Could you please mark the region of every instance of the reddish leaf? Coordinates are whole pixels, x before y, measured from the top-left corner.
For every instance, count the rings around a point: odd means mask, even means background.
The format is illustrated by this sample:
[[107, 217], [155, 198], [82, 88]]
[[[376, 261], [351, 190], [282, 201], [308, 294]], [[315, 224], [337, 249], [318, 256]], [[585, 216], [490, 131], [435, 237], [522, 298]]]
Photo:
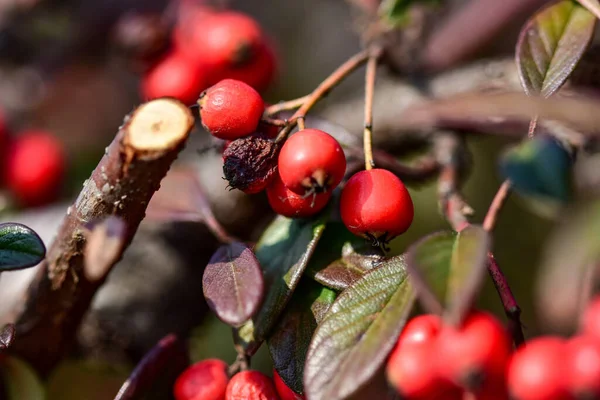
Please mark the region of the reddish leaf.
[[235, 242], [219, 248], [212, 257], [204, 272], [203, 279], [203, 291], [209, 306], [222, 321], [234, 327], [240, 326], [254, 315], [260, 307], [263, 298], [264, 284], [261, 268], [258, 260], [252, 251], [242, 243]]

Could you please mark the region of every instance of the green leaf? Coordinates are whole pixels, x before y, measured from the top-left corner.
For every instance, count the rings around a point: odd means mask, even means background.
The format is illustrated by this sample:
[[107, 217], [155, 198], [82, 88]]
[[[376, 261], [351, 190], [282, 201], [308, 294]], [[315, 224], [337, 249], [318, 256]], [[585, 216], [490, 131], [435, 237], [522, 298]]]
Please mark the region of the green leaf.
[[42, 400], [46, 399], [46, 395], [44, 386], [39, 378], [32, 368], [25, 362], [15, 357], [8, 356], [0, 362], [0, 377], [3, 381], [7, 396], [6, 400]]
[[380, 369], [394, 345], [412, 309], [415, 297], [413, 287], [408, 281], [405, 267], [404, 256], [398, 256], [386, 261], [379, 267], [371, 271], [340, 295], [317, 328], [309, 348], [304, 373], [304, 386], [307, 397], [312, 400], [333, 400], [344, 399], [352, 395], [368, 382]]
[[454, 324], [460, 324], [470, 309], [483, 284], [486, 275], [488, 254], [490, 248], [491, 238], [488, 232], [478, 225], [471, 225], [459, 232], [454, 244], [453, 249], [446, 293], [446, 309], [447, 319]]
[[274, 330], [272, 335], [267, 340], [274, 367], [282, 379], [294, 392], [302, 394], [304, 390], [302, 381], [306, 356], [311, 339], [315, 330], [333, 303], [336, 297], [336, 293], [330, 289], [322, 286], [309, 280], [305, 280], [300, 284], [298, 289]]
[[594, 33], [596, 19], [594, 15], [574, 1], [568, 0], [563, 0], [551, 4], [538, 11], [526, 24], [522, 29], [516, 48], [516, 59], [522, 86], [527, 94], [548, 97], [560, 88], [574, 69], [590, 43]]
[[380, 14], [386, 23], [393, 27], [400, 28], [410, 22], [409, 17], [409, 12], [411, 7], [416, 4], [427, 4], [438, 5], [442, 0], [383, 0], [380, 6]]
[[255, 253], [263, 269], [264, 279], [264, 286], [267, 291], [261, 307], [257, 314], [249, 321], [234, 331], [236, 342], [243, 347], [249, 355], [254, 354], [271, 330], [295, 289], [310, 259], [325, 228], [324, 216], [314, 220], [290, 219], [278, 216], [263, 234], [256, 247]]
[[[511, 180], [512, 185], [516, 192], [538, 203], [546, 203], [550, 207], [557, 210], [571, 199], [573, 183], [573, 160], [569, 151], [560, 143], [552, 137], [544, 136], [538, 136], [532, 140], [524, 142], [510, 149], [500, 159], [500, 172], [503, 177]], [[538, 214], [543, 208], [537, 207], [531, 209]]]
[[581, 204], [575, 209], [563, 216], [563, 222], [557, 226], [545, 246], [537, 282], [537, 303], [542, 306], [537, 309], [545, 323], [558, 329], [573, 328], [577, 327], [577, 318], [589, 296], [598, 284], [600, 261], [600, 248], [597, 241], [600, 236], [600, 199]]
[[427, 236], [413, 244], [407, 251], [407, 266], [411, 280], [415, 286], [421, 303], [428, 312], [439, 314], [445, 313], [446, 317], [450, 323], [459, 324], [471, 306], [483, 284], [485, 276], [487, 257], [491, 242], [489, 234], [479, 225], [470, 225], [458, 234], [452, 231], [442, 231]]
[[415, 243], [407, 250], [407, 266], [411, 280], [415, 287], [422, 305], [431, 313], [442, 314], [444, 307], [444, 303], [447, 297], [447, 290], [453, 251], [457, 234], [452, 231], [442, 231], [428, 235]]
[[365, 240], [349, 232], [342, 222], [330, 222], [317, 247], [314, 255], [308, 265], [306, 273], [319, 283], [334, 290], [339, 291], [346, 289], [367, 272], [380, 264], [385, 259], [382, 251]]
[[24, 225], [16, 223], [2, 223], [0, 226], [0, 271], [8, 271], [28, 268], [36, 265], [44, 259], [46, 250], [42, 241], [38, 235], [31, 229]]

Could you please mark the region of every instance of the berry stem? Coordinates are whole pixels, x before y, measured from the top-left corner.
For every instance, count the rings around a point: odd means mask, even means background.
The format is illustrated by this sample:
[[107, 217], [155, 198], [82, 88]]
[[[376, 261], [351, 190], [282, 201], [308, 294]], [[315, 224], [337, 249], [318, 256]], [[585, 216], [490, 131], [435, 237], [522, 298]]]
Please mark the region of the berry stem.
[[505, 180], [500, 187], [497, 192], [492, 202], [484, 219], [483, 227], [486, 231], [490, 232], [494, 230], [498, 215], [504, 204], [510, 194], [511, 190], [511, 183], [509, 180]]
[[265, 112], [265, 116], [272, 116], [282, 111], [292, 110], [300, 107], [310, 98], [310, 94], [299, 98], [277, 103], [266, 108]]
[[537, 115], [532, 119], [531, 119], [528, 130], [528, 138], [530, 139], [534, 137], [536, 127], [537, 127], [538, 120], [538, 116]]
[[365, 78], [365, 98], [364, 121], [363, 143], [365, 159], [365, 170], [371, 170], [375, 165], [373, 157], [372, 141], [373, 123], [373, 105], [374, 91], [378, 58], [381, 54], [381, 48], [375, 48], [369, 56], [366, 69]]
[[280, 132], [275, 141], [279, 143], [285, 140], [297, 123], [299, 118], [305, 117], [315, 104], [332, 90], [336, 86], [360, 66], [367, 61], [372, 53], [370, 50], [363, 50], [350, 58], [340, 66], [318, 86], [311, 94], [307, 96], [306, 100], [298, 110], [293, 115], [289, 120], [289, 124]]

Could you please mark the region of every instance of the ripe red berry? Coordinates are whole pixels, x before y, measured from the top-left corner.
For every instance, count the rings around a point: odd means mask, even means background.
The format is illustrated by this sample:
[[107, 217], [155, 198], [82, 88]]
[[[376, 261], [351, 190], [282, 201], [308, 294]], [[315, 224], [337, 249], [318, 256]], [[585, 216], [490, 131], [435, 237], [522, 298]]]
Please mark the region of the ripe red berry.
[[276, 77], [278, 69], [277, 57], [273, 47], [270, 43], [266, 42], [257, 48], [252, 58], [242, 65], [232, 66], [228, 68], [216, 69], [211, 69], [212, 74], [209, 82], [216, 82], [227, 78], [239, 80], [248, 84], [260, 92], [266, 90]]
[[413, 220], [414, 212], [412, 200], [409, 193], [401, 180], [389, 171], [382, 169], [373, 169], [359, 172], [350, 178], [342, 192], [340, 202], [341, 217], [345, 225], [352, 233], [375, 241], [384, 243], [401, 234], [409, 228]]
[[404, 398], [417, 400], [434, 399], [456, 399], [458, 400], [462, 398], [461, 391], [458, 387], [438, 373], [434, 361], [436, 357], [435, 348], [428, 343], [414, 343], [407, 345], [398, 344], [391, 355], [386, 367], [386, 372], [388, 380], [398, 391]]
[[311, 216], [322, 210], [327, 204], [331, 196], [330, 192], [315, 194], [305, 197], [299, 195], [286, 188], [281, 179], [277, 173], [270, 185], [266, 190], [269, 203], [275, 213], [291, 218], [303, 218]]
[[192, 104], [196, 102], [200, 94], [207, 86], [207, 79], [206, 70], [176, 52], [170, 53], [145, 74], [142, 81], [141, 91], [144, 99], [148, 100], [161, 97], [174, 97], [186, 104]]
[[304, 400], [305, 398], [304, 396], [296, 393], [290, 388], [288, 387], [277, 372], [276, 370], [273, 370], [273, 378], [276, 390], [281, 400]]
[[596, 338], [585, 335], [576, 336], [567, 342], [567, 365], [566, 370], [569, 374], [568, 383], [570, 391], [578, 398], [587, 399], [596, 398], [600, 398], [600, 341]]
[[286, 187], [297, 194], [304, 195], [314, 192], [319, 193], [333, 190], [341, 181], [344, 175], [346, 167], [346, 160], [342, 148], [336, 139], [327, 133], [316, 129], [305, 129], [292, 135], [284, 144], [279, 155], [278, 166], [281, 178]]
[[475, 311], [471, 313], [460, 327], [444, 326], [438, 336], [437, 343], [437, 359], [440, 371], [445, 377], [470, 389], [476, 388], [489, 382], [497, 382], [504, 377], [511, 353], [511, 341], [503, 325], [493, 316], [487, 313]]
[[411, 345], [413, 344], [431, 342], [438, 335], [442, 328], [442, 322], [440, 316], [433, 314], [426, 314], [424, 315], [420, 315], [415, 317], [408, 322], [404, 328], [398, 341], [398, 345]]
[[227, 373], [227, 364], [219, 359], [208, 359], [196, 363], [186, 369], [177, 379], [174, 386], [174, 395], [176, 400], [223, 400], [225, 397], [226, 390], [229, 379]]
[[271, 379], [258, 371], [242, 371], [232, 377], [227, 387], [225, 400], [279, 400], [275, 387]]
[[514, 354], [509, 365], [507, 380], [509, 391], [512, 397], [517, 400], [567, 400], [571, 399], [568, 393], [568, 372], [565, 367], [566, 345], [565, 341], [559, 338], [551, 337], [545, 337], [531, 340]]
[[256, 130], [264, 110], [264, 103], [259, 93], [250, 86], [241, 81], [230, 79], [225, 79], [206, 90], [198, 101], [203, 126], [214, 136], [226, 140], [233, 140], [251, 134]]
[[181, 48], [190, 58], [200, 60], [212, 69], [222, 69], [237, 65], [241, 65], [251, 60], [256, 50], [264, 42], [262, 30], [258, 22], [249, 16], [239, 12], [229, 11], [200, 15], [196, 18], [201, 19], [201, 24], [191, 20], [184, 28], [186, 34], [178, 37], [177, 46]]
[[6, 162], [5, 180], [8, 187], [19, 202], [25, 206], [38, 206], [53, 201], [58, 197], [65, 174], [66, 164], [65, 152], [60, 141], [50, 133], [43, 131], [28, 131], [18, 136], [8, 150]]
[[582, 333], [595, 337], [598, 340], [600, 340], [600, 296], [593, 299], [587, 306], [581, 318], [581, 329]]

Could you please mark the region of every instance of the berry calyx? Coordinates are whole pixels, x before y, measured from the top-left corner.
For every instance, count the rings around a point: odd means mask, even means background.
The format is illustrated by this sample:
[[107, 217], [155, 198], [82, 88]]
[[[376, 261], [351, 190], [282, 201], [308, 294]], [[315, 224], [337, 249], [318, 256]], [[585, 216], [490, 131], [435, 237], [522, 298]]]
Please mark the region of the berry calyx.
[[287, 139], [280, 152], [278, 164], [280, 176], [286, 187], [297, 194], [304, 195], [314, 192], [319, 193], [333, 190], [342, 180], [346, 169], [346, 159], [342, 148], [336, 139], [327, 133], [316, 129], [305, 129], [294, 134]]
[[304, 197], [297, 194], [288, 189], [283, 183], [277, 173], [270, 185], [266, 190], [269, 203], [274, 212], [289, 218], [305, 218], [316, 214], [326, 206], [331, 196], [331, 192], [321, 193], [315, 193], [309, 196]]
[[432, 314], [428, 314], [424, 315], [420, 315], [413, 318], [407, 323], [402, 332], [398, 341], [398, 346], [410, 345], [420, 343], [426, 343], [430, 342], [437, 337], [442, 328], [442, 320], [438, 315]]
[[545, 337], [531, 340], [514, 354], [509, 365], [507, 380], [509, 391], [512, 397], [517, 400], [566, 400], [571, 399], [568, 392], [568, 372], [565, 368], [565, 361], [566, 343], [563, 339], [554, 337]]
[[228, 144], [223, 152], [223, 159], [224, 163], [223, 168], [224, 175], [231, 188], [241, 190], [248, 194], [252, 194], [257, 193], [265, 189], [271, 182], [277, 174], [277, 159], [279, 151], [279, 145], [259, 134], [235, 140]]
[[600, 340], [600, 297], [596, 297], [588, 304], [581, 318], [581, 326], [580, 328], [583, 334], [588, 335], [594, 337], [598, 340]]
[[192, 104], [197, 101], [200, 94], [207, 86], [207, 79], [206, 70], [176, 52], [171, 52], [163, 58], [151, 69], [147, 72], [143, 78], [141, 88], [142, 96], [147, 100], [163, 97], [174, 97], [186, 104]]
[[437, 358], [440, 371], [444, 376], [464, 387], [475, 391], [489, 382], [501, 381], [505, 375], [511, 352], [511, 341], [504, 327], [495, 317], [488, 313], [476, 311], [471, 313], [460, 327], [444, 326], [439, 334], [437, 342]]
[[174, 395], [176, 400], [224, 400], [229, 379], [227, 373], [227, 364], [219, 359], [208, 359], [196, 363], [186, 369], [177, 379], [174, 386]]
[[274, 384], [270, 378], [258, 371], [242, 371], [233, 376], [227, 386], [225, 400], [279, 400]]
[[63, 182], [66, 169], [66, 156], [61, 142], [53, 135], [44, 131], [27, 131], [18, 136], [9, 148], [6, 160], [5, 182], [19, 203], [25, 206], [38, 206], [51, 202], [58, 197]]
[[290, 388], [287, 386], [276, 370], [273, 370], [273, 379], [275, 386], [277, 392], [281, 400], [304, 400], [305, 398], [304, 396], [296, 393]]
[[434, 361], [436, 357], [435, 348], [428, 343], [414, 343], [407, 345], [403, 345], [399, 342], [391, 355], [386, 367], [386, 374], [389, 381], [403, 398], [419, 400], [422, 399], [462, 399], [461, 390], [450, 381], [439, 374], [435, 365]]
[[567, 365], [566, 370], [569, 374], [568, 379], [568, 385], [571, 393], [578, 399], [587, 399], [600, 398], [600, 342], [596, 338], [589, 336], [583, 335], [574, 337], [567, 342]]
[[390, 240], [406, 231], [411, 225], [414, 215], [414, 208], [410, 194], [400, 179], [390, 172], [383, 169], [372, 169], [359, 172], [351, 177], [342, 191], [340, 202], [341, 217], [346, 227], [353, 233], [371, 240], [378, 245], [385, 244]]
[[224, 79], [205, 91], [198, 101], [202, 123], [206, 130], [216, 137], [226, 140], [233, 140], [250, 134], [256, 130], [264, 110], [264, 103], [259, 93], [246, 83], [232, 79]]

